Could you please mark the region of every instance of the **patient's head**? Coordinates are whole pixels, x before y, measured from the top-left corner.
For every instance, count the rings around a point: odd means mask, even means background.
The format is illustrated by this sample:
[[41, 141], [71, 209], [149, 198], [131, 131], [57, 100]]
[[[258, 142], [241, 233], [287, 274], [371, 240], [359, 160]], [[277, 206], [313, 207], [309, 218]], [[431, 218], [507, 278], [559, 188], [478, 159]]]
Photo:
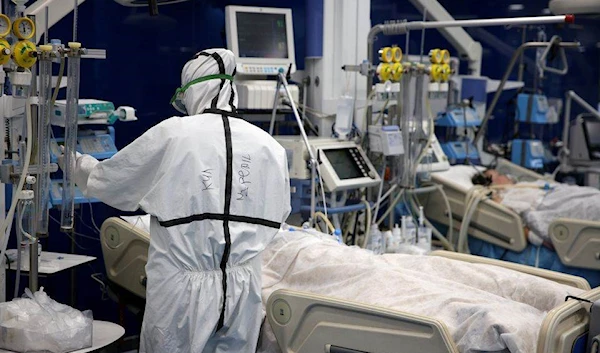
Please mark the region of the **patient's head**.
[[476, 185], [490, 186], [491, 185], [509, 185], [514, 183], [509, 177], [501, 173], [494, 169], [488, 169], [481, 173], [477, 173], [472, 179], [473, 184]]

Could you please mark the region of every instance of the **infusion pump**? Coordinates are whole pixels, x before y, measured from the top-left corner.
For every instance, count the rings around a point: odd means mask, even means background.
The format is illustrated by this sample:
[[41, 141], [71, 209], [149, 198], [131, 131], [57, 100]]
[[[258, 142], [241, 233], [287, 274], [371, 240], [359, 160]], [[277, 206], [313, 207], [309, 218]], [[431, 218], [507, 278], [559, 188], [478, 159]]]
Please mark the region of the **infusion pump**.
[[[336, 191], [377, 186], [381, 181], [380, 177], [361, 147], [351, 141], [340, 141], [336, 139], [324, 138], [309, 138], [310, 145], [319, 164], [319, 168], [326, 190], [331, 192]], [[275, 139], [286, 149], [289, 169], [291, 179], [309, 180], [311, 172], [308, 165], [310, 157], [302, 137], [298, 136], [276, 136]]]

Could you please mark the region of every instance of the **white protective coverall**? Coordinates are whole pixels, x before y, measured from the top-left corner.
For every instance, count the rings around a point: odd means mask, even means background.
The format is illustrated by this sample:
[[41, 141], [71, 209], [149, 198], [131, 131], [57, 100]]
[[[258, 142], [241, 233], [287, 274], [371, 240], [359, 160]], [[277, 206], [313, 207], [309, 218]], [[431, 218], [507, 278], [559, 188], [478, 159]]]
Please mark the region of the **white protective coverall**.
[[[151, 215], [150, 244], [147, 266], [147, 300], [141, 338], [141, 352], [184, 353], [217, 352], [254, 352], [263, 316], [261, 302], [261, 252], [273, 238], [290, 212], [289, 176], [285, 150], [266, 132], [240, 118], [236, 113], [237, 96], [233, 82], [222, 79], [212, 79], [191, 85], [185, 90], [182, 100], [191, 116], [170, 118], [155, 126], [109, 159], [99, 162], [89, 155], [77, 157], [75, 181], [84, 194], [123, 211], [134, 211], [141, 208]], [[234, 55], [227, 49], [204, 50], [184, 66], [182, 73], [182, 86], [201, 77], [220, 74], [235, 75]]]

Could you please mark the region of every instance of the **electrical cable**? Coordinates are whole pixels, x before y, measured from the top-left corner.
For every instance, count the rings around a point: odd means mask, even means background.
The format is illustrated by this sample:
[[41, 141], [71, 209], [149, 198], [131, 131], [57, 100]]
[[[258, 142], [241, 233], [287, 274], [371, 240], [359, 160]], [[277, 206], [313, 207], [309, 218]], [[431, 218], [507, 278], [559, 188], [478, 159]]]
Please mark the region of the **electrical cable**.
[[[85, 239], [93, 240], [98, 242], [101, 240], [98, 238], [90, 237], [90, 236], [80, 233], [76, 232], [72, 232], [72, 234], [76, 235]], [[79, 249], [84, 250], [91, 250], [88, 248], [86, 248], [80, 245], [74, 238], [69, 235], [69, 233], [63, 232], [61, 232], [71, 239]], [[51, 220], [60, 225], [60, 221], [55, 218], [51, 216], [49, 216]]]
[[99, 234], [101, 233], [101, 229], [96, 225], [94, 218], [93, 206], [89, 198], [88, 199], [88, 204], [90, 208], [90, 216], [92, 223], [94, 227], [98, 233]]

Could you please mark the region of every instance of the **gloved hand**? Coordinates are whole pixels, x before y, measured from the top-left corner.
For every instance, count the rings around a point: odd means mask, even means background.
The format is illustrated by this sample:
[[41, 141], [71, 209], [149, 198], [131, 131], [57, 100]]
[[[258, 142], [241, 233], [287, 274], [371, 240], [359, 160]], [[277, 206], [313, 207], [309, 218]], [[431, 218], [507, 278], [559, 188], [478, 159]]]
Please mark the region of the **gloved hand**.
[[[58, 161], [58, 166], [59, 164], [60, 169], [65, 170], [65, 157], [64, 152], [65, 150], [64, 146], [60, 146], [61, 151], [63, 154], [57, 157]], [[83, 156], [81, 153], [77, 152], [76, 151], [76, 156], [75, 161], [72, 162], [75, 163], [79, 158]]]

